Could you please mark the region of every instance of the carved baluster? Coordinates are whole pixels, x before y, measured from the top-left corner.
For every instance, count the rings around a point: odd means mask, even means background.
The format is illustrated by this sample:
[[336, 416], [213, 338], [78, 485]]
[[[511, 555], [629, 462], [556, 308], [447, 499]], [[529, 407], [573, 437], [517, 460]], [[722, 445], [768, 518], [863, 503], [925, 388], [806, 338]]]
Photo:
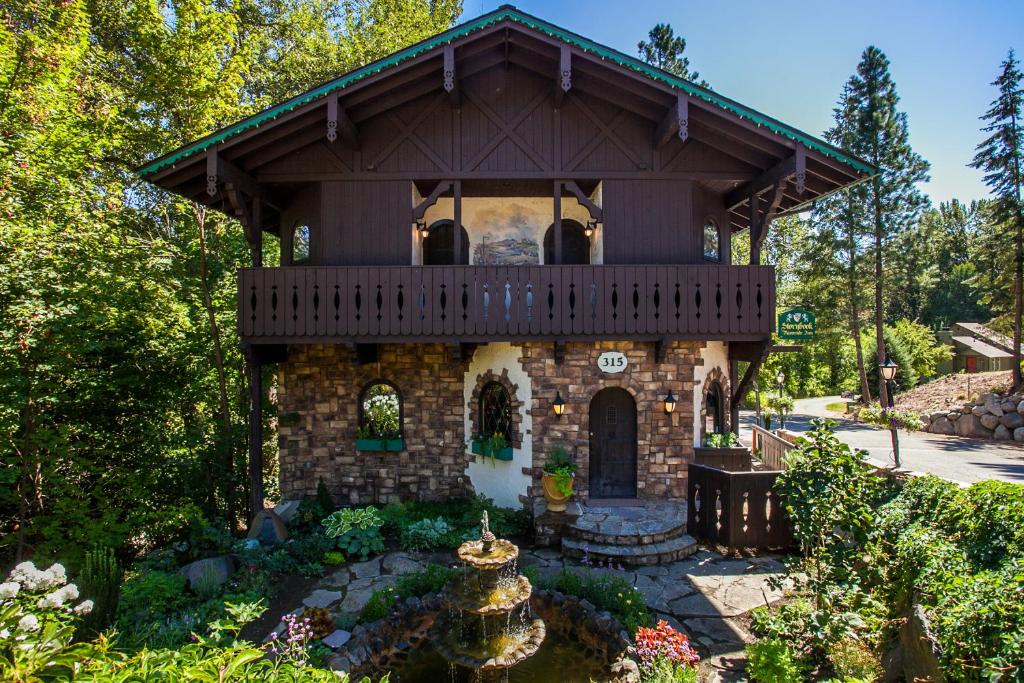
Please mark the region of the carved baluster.
[[273, 285], [272, 286], [271, 304], [272, 312], [272, 320], [276, 322], [277, 318], [278, 299], [277, 284]]
[[742, 515], [743, 521], [742, 531], [746, 534], [748, 529], [749, 509], [749, 491], [745, 491], [743, 494]]
[[341, 301], [340, 290], [340, 286], [335, 284], [334, 289], [333, 303], [334, 311], [334, 318], [337, 322], [340, 318], [340, 305]]
[[681, 287], [680, 283], [676, 282], [675, 287], [674, 299], [675, 313], [675, 318], [678, 320], [681, 316]]
[[590, 288], [590, 313], [592, 321], [596, 321], [597, 315], [597, 288], [596, 283], [592, 282]]
[[722, 510], [721, 489], [716, 489], [715, 494], [714, 508], [716, 536], [721, 533], [722, 523]]
[[361, 320], [362, 295], [361, 288], [361, 284], [357, 284], [356, 287], [355, 297], [354, 304], [355, 302], [356, 313], [355, 317], [357, 321]]
[[548, 308], [548, 314], [549, 320], [553, 320], [553, 313], [555, 305], [555, 296], [553, 291], [554, 285], [552, 284], [548, 284], [548, 294], [547, 298]]
[[468, 287], [467, 283], [463, 282], [461, 286], [462, 292], [461, 296], [462, 318], [464, 321], [468, 319], [468, 312], [469, 302]]
[[574, 283], [570, 283], [569, 303], [570, 313], [570, 319], [573, 320], [575, 319], [575, 308], [576, 304], [575, 285]]
[[654, 315], [655, 319], [660, 319], [660, 302], [661, 298], [660, 294], [659, 283], [655, 282], [654, 287], [653, 303], [655, 308]]
[[738, 282], [736, 286], [737, 287], [736, 296], [737, 318], [742, 320], [743, 316], [742, 308], [743, 302], [742, 286]]
[[440, 287], [441, 289], [440, 298], [441, 316], [440, 316], [442, 320], [446, 320], [447, 314], [446, 309], [447, 305], [447, 301], [446, 284], [442, 283]]
[[533, 293], [533, 288], [532, 283], [528, 283], [527, 286], [526, 300], [527, 310], [527, 317], [528, 321], [532, 321], [533, 317], [534, 298]]
[[318, 284], [314, 284], [313, 304], [314, 316], [314, 321], [318, 323], [319, 317], [319, 307], [320, 303], [319, 286]]
[[505, 313], [504, 318], [507, 323], [511, 320], [511, 307], [512, 303], [511, 290], [511, 285], [506, 279], [504, 301]]
[[695, 299], [695, 303], [696, 317], [699, 319], [702, 315], [702, 305], [701, 284], [697, 283], [696, 286]]
[[772, 493], [770, 490], [766, 492], [765, 503], [766, 532], [771, 532], [772, 524], [771, 526], [772, 515], [774, 511], [774, 508], [772, 500]]
[[404, 316], [404, 285], [400, 284], [398, 286], [397, 300], [398, 314], [398, 320], [403, 320]]
[[256, 314], [258, 303], [258, 299], [255, 285], [252, 285], [251, 288], [250, 304], [251, 312], [251, 319], [254, 324], [256, 320]]
[[633, 311], [633, 316], [635, 320], [639, 318], [639, 306], [640, 300], [639, 287], [638, 283], [634, 282], [633, 289], [632, 299]]
[[715, 298], [716, 312], [717, 310], [716, 316], [719, 320], [722, 316], [722, 301], [721, 284], [717, 282], [716, 287], [716, 293]]
[[425, 286], [421, 282], [420, 287], [419, 295], [418, 299], [419, 315], [421, 321], [425, 319], [426, 315], [426, 297]]
[[483, 320], [486, 321], [489, 319], [489, 306], [490, 302], [489, 283], [485, 282], [483, 286]]
[[755, 301], [757, 309], [757, 317], [760, 318], [762, 317], [762, 286], [759, 282], [756, 286], [756, 294]]
[[617, 320], [618, 316], [618, 298], [617, 283], [613, 283], [612, 288], [611, 302], [613, 311], [612, 315], [613, 319]]
[[695, 523], [700, 523], [700, 514], [702, 506], [701, 486], [698, 482], [694, 486], [694, 506], [695, 512], [694, 517]]

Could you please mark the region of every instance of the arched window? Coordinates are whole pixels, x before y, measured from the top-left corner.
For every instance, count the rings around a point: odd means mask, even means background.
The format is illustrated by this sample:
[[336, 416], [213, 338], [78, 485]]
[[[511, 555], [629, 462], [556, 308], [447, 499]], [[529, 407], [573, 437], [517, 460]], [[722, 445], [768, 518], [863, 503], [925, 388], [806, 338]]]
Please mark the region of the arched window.
[[705, 435], [707, 435], [725, 432], [724, 408], [724, 397], [721, 385], [717, 381], [713, 381], [708, 385], [706, 396]]
[[364, 387], [360, 394], [358, 409], [359, 427], [358, 438], [373, 439], [402, 439], [402, 425], [403, 419], [401, 398], [395, 386], [383, 380], [375, 380]]
[[711, 261], [721, 261], [722, 254], [721, 249], [721, 236], [718, 223], [712, 218], [708, 218], [705, 222], [703, 228], [703, 254], [705, 259]]
[[465, 228], [461, 227], [461, 238], [460, 253], [457, 261], [454, 256], [454, 223], [450, 220], [440, 220], [433, 223], [429, 228], [428, 234], [423, 241], [423, 265], [468, 265], [469, 257], [469, 237]]
[[504, 386], [497, 381], [486, 384], [480, 392], [479, 411], [480, 437], [487, 439], [496, 434], [502, 435], [509, 444], [512, 440], [512, 412], [510, 395]]
[[310, 229], [308, 225], [304, 224], [300, 224], [295, 227], [292, 245], [292, 264], [299, 265], [308, 261], [310, 256]]
[[[590, 239], [586, 236], [584, 226], [574, 220], [568, 219], [562, 219], [562, 264], [573, 265], [586, 265], [590, 263]], [[544, 264], [555, 264], [555, 244], [554, 223], [545, 231], [544, 240]]]

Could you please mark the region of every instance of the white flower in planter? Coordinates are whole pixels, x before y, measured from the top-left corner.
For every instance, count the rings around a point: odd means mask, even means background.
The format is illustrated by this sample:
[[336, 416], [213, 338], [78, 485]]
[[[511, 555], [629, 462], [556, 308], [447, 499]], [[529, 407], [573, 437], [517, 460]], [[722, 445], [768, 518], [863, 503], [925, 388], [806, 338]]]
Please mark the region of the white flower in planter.
[[22, 631], [34, 631], [39, 629], [39, 623], [38, 618], [34, 615], [29, 614], [21, 618], [18, 623], [18, 629]]
[[10, 599], [15, 597], [19, 592], [21, 587], [19, 583], [12, 581], [10, 582], [0, 583], [0, 599]]

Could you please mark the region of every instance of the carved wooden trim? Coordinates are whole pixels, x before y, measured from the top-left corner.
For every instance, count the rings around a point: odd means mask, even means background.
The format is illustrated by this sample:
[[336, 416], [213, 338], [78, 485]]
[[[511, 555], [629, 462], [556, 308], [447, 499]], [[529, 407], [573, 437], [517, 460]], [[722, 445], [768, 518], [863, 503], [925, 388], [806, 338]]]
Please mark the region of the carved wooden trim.
[[477, 96], [467, 92], [466, 97], [487, 118], [499, 129], [499, 133], [482, 148], [463, 168], [467, 170], [475, 169], [506, 139], [510, 140], [534, 161], [538, 167], [547, 172], [554, 172], [549, 163], [528, 143], [514, 130], [526, 119], [547, 99], [547, 94], [541, 91], [530, 101], [523, 108], [511, 121], [507, 122]]

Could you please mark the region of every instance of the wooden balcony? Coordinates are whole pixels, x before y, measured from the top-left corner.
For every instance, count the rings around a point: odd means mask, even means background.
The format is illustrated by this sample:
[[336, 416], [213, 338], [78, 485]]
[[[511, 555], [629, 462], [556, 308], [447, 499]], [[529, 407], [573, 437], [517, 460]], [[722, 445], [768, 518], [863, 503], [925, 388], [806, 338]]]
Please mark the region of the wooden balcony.
[[259, 344], [353, 342], [359, 343], [448, 341], [469, 343], [500, 340], [671, 339], [755, 340], [770, 337], [775, 319], [775, 270], [768, 266], [644, 265], [563, 266], [415, 266], [251, 268], [239, 270], [239, 329], [243, 342]]

